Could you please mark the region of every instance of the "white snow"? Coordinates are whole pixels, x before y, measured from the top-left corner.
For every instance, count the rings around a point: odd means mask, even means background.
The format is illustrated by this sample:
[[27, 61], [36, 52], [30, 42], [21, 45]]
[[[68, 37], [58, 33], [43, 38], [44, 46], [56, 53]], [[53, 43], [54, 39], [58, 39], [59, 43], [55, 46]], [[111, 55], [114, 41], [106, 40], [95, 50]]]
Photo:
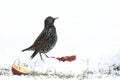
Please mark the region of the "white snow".
[[[43, 77], [39, 76], [41, 77], [34, 77], [20, 76], [15, 76], [17, 75], [11, 76], [2, 76], [4, 75], [0, 76], [0, 80], [64, 80], [64, 79], [57, 78], [56, 78], [48, 77], [50, 78]], [[120, 80], [120, 77], [114, 77], [116, 78], [112, 77], [106, 77], [104, 78], [95, 78], [83, 79], [86, 80]], [[78, 78], [71, 78], [69, 79], [65, 79], [65, 80], [81, 80]]]
[[[120, 76], [115, 73], [117, 73], [116, 71], [112, 71], [114, 67], [113, 66], [109, 67], [106, 66], [102, 67], [104, 66], [100, 67], [99, 65], [96, 69], [90, 69], [88, 64], [83, 60], [81, 61], [77, 60], [72, 62], [60, 62], [57, 60], [51, 59], [47, 59], [47, 57], [45, 61], [37, 61], [27, 62], [25, 63], [28, 67], [30, 71], [30, 74], [33, 70], [34, 71], [38, 73], [42, 73], [44, 74], [38, 75], [40, 74], [36, 75], [13, 75], [11, 71], [4, 75], [0, 75], [0, 80], [14, 80], [12, 79], [19, 80], [119, 80], [120, 78]], [[12, 67], [4, 66], [6, 65], [2, 66], [1, 68], [9, 69]], [[66, 76], [70, 76], [68, 75], [74, 75], [73, 77], [67, 78]], [[90, 71], [93, 71], [88, 74], [87, 72], [84, 72], [89, 70]], [[19, 62], [20, 65], [24, 65], [24, 64], [20, 62], [22, 61]], [[110, 68], [111, 74], [108, 73], [108, 72]], [[63, 77], [57, 76], [60, 75], [64, 75], [64, 77]], [[48, 73], [45, 76], [44, 73]], [[119, 74], [120, 74], [119, 70], [118, 73]], [[99, 71], [100, 69], [101, 71], [101, 72]], [[58, 75], [56, 75], [54, 74], [58, 74]], [[80, 62], [80, 64], [78, 63]], [[16, 62], [17, 64], [17, 61]], [[78, 65], [79, 64], [79, 67]]]

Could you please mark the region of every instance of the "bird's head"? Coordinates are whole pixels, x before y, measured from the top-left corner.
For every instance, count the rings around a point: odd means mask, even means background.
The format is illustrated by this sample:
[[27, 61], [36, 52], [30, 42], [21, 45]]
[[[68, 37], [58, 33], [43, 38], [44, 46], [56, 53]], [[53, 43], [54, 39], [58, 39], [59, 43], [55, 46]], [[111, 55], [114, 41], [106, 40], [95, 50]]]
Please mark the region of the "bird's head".
[[53, 26], [54, 24], [54, 22], [57, 18], [58, 20], [58, 17], [54, 18], [50, 16], [48, 16], [45, 20], [45, 25], [48, 26]]

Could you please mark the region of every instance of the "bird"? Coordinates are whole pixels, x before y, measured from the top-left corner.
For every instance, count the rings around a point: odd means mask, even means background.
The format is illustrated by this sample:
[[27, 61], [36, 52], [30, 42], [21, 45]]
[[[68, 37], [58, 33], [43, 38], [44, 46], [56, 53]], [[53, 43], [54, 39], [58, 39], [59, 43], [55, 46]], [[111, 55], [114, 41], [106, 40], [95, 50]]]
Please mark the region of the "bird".
[[31, 46], [27, 48], [22, 50], [22, 52], [27, 51], [34, 51], [30, 58], [33, 59], [36, 55], [38, 52], [42, 61], [43, 59], [41, 54], [45, 54], [46, 57], [49, 58], [49, 56], [47, 56], [46, 52], [47, 54], [52, 48], [53, 50], [53, 48], [56, 44], [57, 40], [57, 36], [56, 27], [54, 25], [55, 20], [59, 18], [58, 17], [54, 18], [50, 16], [48, 16], [44, 21], [44, 29], [42, 31]]

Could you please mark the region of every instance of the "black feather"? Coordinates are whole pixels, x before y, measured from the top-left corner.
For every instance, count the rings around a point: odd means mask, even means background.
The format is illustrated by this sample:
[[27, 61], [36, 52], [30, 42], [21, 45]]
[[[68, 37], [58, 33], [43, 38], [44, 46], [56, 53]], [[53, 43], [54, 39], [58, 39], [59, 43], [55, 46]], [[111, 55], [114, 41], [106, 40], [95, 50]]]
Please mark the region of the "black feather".
[[38, 50], [35, 50], [33, 54], [32, 54], [30, 58], [33, 59], [36, 55], [38, 52]]

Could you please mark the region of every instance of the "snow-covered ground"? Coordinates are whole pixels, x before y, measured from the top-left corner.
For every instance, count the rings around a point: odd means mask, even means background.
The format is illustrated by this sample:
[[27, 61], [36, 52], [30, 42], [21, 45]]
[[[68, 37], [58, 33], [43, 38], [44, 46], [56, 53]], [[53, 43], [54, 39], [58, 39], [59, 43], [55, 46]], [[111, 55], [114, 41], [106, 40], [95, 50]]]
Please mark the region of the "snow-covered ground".
[[22, 61], [17, 62], [16, 60], [16, 64], [18, 64], [22, 66], [27, 66], [30, 71], [28, 75], [13, 75], [11, 70], [11, 66], [5, 65], [3, 65], [0, 69], [0, 80], [11, 80], [15, 79], [20, 80], [57, 80], [55, 79], [60, 80], [119, 80], [120, 78], [120, 65], [116, 65], [116, 64], [109, 66], [104, 66], [100, 64], [99, 63], [97, 68], [93, 69], [95, 68], [90, 68], [89, 63], [89, 61], [85, 62], [87, 61], [81, 60], [82, 61], [76, 60], [72, 62], [60, 62], [57, 60], [51, 59], [47, 59], [47, 57], [45, 61], [38, 61], [40, 60], [36, 61], [23, 63]]
[[[76, 78], [66, 79], [54, 78], [50, 77], [52, 78], [39, 77], [33, 78], [33, 77], [19, 76], [0, 76], [0, 80], [83, 80], [81, 79]], [[106, 77], [104, 78], [96, 78], [84, 79], [85, 80], [120, 80], [120, 77], [115, 77], [117, 78], [111, 77]]]
[[101, 76], [97, 76], [96, 74], [91, 74], [87, 75], [83, 74], [71, 76], [68, 74], [69, 75], [65, 74], [60, 74], [60, 73], [58, 74], [62, 76], [60, 78], [60, 76], [48, 74], [49, 75], [38, 75], [40, 76], [36, 75], [37, 76], [33, 75], [35, 76], [31, 75], [0, 75], [0, 80], [15, 80], [13, 79], [18, 80], [57, 80], [55, 79], [60, 80], [120, 80], [120, 76], [102, 74]]

